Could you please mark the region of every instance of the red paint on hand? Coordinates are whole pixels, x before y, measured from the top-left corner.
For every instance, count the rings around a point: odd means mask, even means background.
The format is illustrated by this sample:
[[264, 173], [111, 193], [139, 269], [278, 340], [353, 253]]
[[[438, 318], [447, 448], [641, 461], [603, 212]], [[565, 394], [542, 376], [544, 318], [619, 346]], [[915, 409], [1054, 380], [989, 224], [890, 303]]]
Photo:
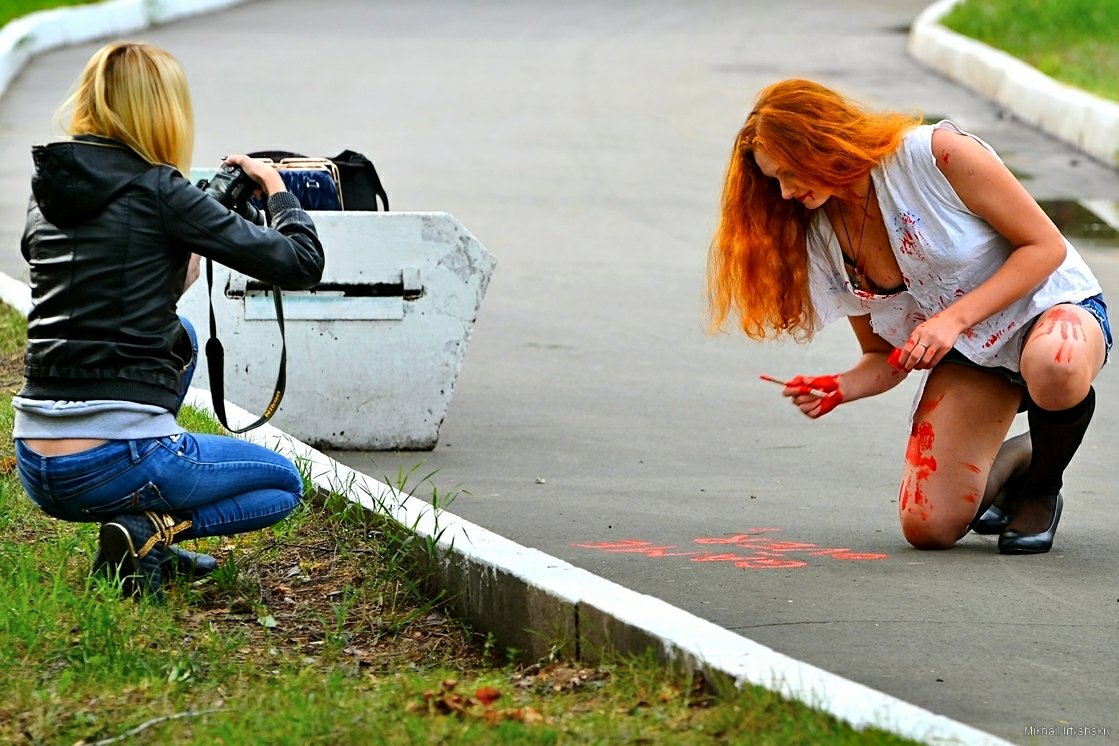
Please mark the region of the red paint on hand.
[[799, 394], [810, 394], [818, 396], [821, 392], [827, 395], [819, 398], [819, 413], [815, 416], [821, 416], [828, 413], [844, 401], [843, 396], [839, 388], [838, 375], [829, 375], [810, 377], [798, 375], [786, 382], [786, 386], [799, 389]]
[[893, 369], [904, 371], [905, 368], [901, 361], [901, 359], [903, 352], [901, 348], [894, 348], [888, 358], [888, 363]]

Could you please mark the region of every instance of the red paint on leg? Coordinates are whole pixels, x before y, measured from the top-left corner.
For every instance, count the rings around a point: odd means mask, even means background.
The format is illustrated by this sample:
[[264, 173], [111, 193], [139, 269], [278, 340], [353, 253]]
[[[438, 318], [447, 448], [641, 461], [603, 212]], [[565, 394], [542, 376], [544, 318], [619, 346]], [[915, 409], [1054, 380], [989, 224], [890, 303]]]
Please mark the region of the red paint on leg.
[[[925, 421], [914, 424], [907, 447], [906, 462], [918, 472], [919, 478], [926, 478], [937, 469], [936, 458], [927, 454], [932, 450], [935, 435], [932, 423]], [[931, 405], [930, 409], [935, 407], [939, 399]]]
[[[934, 431], [932, 423], [925, 421], [915, 423], [907, 445], [906, 461], [913, 473], [912, 497], [915, 505], [924, 505], [928, 502], [924, 489], [925, 483], [937, 468], [936, 458], [928, 454], [932, 450], [934, 439]], [[931, 403], [930, 409], [934, 407], [939, 403], [939, 399]]]
[[[943, 394], [942, 396], [932, 400], [923, 400], [918, 406], [915, 414], [918, 416], [926, 415], [934, 411], [940, 404], [944, 397]], [[931, 446], [932, 432], [931, 425], [929, 425], [929, 442]], [[933, 469], [935, 471], [935, 463]], [[928, 423], [924, 423], [923, 424], [928, 425]]]
[[1040, 336], [1053, 335], [1059, 335], [1061, 341], [1054, 357], [1056, 363], [1070, 363], [1077, 344], [1087, 339], [1083, 329], [1081, 318], [1077, 313], [1067, 308], [1063, 308], [1058, 306], [1047, 312], [1044, 322], [1045, 326], [1039, 332]]

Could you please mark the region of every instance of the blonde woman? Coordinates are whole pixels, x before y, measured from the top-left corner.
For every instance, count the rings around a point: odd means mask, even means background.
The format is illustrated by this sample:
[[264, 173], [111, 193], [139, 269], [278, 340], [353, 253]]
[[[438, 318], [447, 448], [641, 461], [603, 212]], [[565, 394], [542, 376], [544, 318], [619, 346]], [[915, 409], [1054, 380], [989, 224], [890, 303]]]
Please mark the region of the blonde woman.
[[113, 42], [96, 51], [82, 72], [72, 95], [60, 111], [69, 114], [68, 139], [32, 148], [35, 172], [21, 251], [29, 264], [34, 307], [29, 314], [24, 386], [14, 401], [17, 460], [21, 481], [29, 497], [46, 513], [62, 520], [101, 523], [95, 572], [123, 576], [125, 592], [162, 597], [163, 579], [177, 571], [212, 571], [216, 561], [172, 546], [184, 539], [249, 531], [271, 525], [288, 515], [300, 501], [302, 481], [292, 462], [271, 450], [229, 437], [190, 434], [175, 422], [198, 357], [194, 329], [175, 313], [180, 294], [197, 275], [197, 256], [204, 256], [268, 283], [295, 288], [311, 287], [320, 280], [325, 258], [312, 221], [272, 168], [239, 154], [226, 161], [243, 168], [265, 191], [272, 227], [258, 227], [219, 204], [188, 181], [194, 133], [188, 84], [179, 63], [165, 51], [143, 43]]

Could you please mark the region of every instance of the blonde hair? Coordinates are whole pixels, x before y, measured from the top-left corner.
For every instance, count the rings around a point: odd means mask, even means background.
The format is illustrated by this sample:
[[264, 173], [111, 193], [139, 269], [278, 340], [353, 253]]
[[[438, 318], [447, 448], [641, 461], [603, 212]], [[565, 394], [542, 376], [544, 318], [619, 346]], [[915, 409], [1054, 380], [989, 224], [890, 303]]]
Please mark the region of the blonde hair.
[[737, 316], [740, 329], [750, 338], [757, 340], [787, 335], [800, 341], [811, 337], [816, 321], [809, 294], [807, 236], [812, 214], [798, 201], [782, 199], [780, 187], [762, 173], [754, 158], [754, 148], [763, 148], [781, 166], [793, 169], [807, 181], [836, 188], [851, 186], [867, 175], [875, 165], [897, 150], [906, 134], [922, 120], [914, 115], [870, 112], [825, 86], [808, 80], [792, 79], [773, 84], [759, 92], [754, 108], [735, 139], [725, 176], [718, 227], [711, 243], [708, 260], [708, 293], [711, 330], [719, 329], [729, 316]]
[[192, 104], [185, 75], [177, 60], [166, 51], [145, 43], [118, 41], [106, 45], [93, 54], [79, 77], [74, 91], [59, 110], [59, 120], [64, 120], [67, 111], [72, 111], [69, 126], [64, 129], [71, 135], [95, 135], [122, 142], [152, 164], [165, 164], [176, 168], [183, 174], [189, 173], [194, 137]]

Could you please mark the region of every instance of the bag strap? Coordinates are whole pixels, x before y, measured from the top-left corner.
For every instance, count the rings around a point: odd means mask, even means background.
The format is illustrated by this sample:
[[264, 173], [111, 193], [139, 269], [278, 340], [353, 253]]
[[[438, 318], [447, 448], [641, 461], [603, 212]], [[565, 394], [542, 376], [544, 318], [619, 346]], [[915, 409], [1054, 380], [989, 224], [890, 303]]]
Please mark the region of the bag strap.
[[275, 414], [282, 400], [286, 386], [286, 340], [280, 287], [274, 285], [272, 289], [282, 345], [279, 368], [274, 394], [261, 417], [251, 424], [241, 429], [233, 429], [228, 424], [225, 409], [224, 386], [224, 349], [217, 336], [216, 321], [212, 299], [213, 276], [212, 261], [207, 257], [206, 265], [209, 311], [209, 321], [210, 337], [205, 346], [213, 407], [220, 424], [228, 431], [235, 434], [240, 434], [261, 426]]

